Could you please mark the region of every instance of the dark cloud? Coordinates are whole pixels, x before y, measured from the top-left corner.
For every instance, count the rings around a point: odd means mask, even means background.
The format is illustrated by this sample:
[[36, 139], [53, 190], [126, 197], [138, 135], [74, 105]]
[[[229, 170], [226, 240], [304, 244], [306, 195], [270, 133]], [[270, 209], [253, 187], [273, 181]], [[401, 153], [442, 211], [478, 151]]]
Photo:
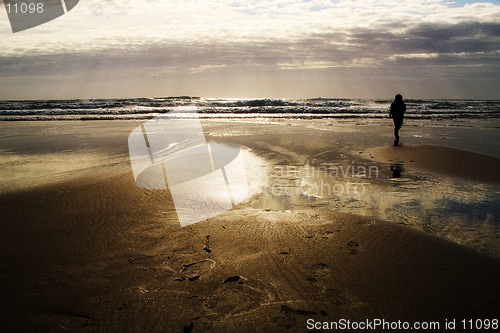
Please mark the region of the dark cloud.
[[500, 49], [500, 24], [488, 23], [462, 23], [454, 25], [422, 25], [409, 30], [406, 35], [407, 43], [402, 43], [403, 48], [409, 49], [411, 51], [445, 53], [478, 52], [488, 52]]
[[[360, 59], [371, 59], [371, 66], [381, 66], [389, 61], [397, 61], [402, 65], [424, 66], [437, 64], [442, 65], [480, 65], [497, 67], [500, 54], [500, 24], [486, 23], [463, 23], [455, 25], [436, 25], [424, 24], [415, 26], [403, 33], [399, 33], [369, 29], [354, 29], [349, 32], [316, 34], [295, 40], [265, 40], [172, 44], [156, 44], [144, 46], [135, 50], [115, 48], [91, 52], [79, 52], [64, 54], [12, 56], [0, 58], [0, 64], [3, 76], [35, 75], [43, 73], [81, 71], [103, 68], [107, 70], [132, 69], [149, 69], [153, 71], [167, 67], [174, 71], [187, 72], [205, 66], [254, 66], [277, 67], [281, 64], [301, 64], [319, 62], [328, 62], [333, 65], [346, 66], [352, 65]], [[429, 57], [414, 57], [415, 54], [434, 54]]]
[[351, 40], [355, 45], [359, 45], [362, 49], [373, 50], [385, 55], [389, 54], [436, 53], [488, 52], [500, 49], [500, 24], [486, 23], [462, 23], [457, 25], [422, 24], [409, 29], [404, 33], [395, 33], [391, 31], [376, 31], [368, 29], [359, 30], [352, 30]]
[[423, 24], [415, 28], [409, 30], [408, 34], [416, 37], [429, 38], [449, 41], [458, 38], [479, 38], [500, 37], [500, 24], [494, 23], [489, 23], [469, 22], [467, 23], [463, 23], [452, 25], [439, 25]]

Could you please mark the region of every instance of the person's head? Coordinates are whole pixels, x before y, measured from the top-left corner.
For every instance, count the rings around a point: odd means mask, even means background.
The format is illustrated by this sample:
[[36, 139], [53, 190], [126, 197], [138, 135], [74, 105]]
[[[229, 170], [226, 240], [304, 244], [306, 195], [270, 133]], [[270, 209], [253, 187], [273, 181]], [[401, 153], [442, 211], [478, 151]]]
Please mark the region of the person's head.
[[400, 102], [404, 101], [403, 100], [403, 96], [401, 94], [397, 94], [396, 96], [395, 94], [395, 101]]

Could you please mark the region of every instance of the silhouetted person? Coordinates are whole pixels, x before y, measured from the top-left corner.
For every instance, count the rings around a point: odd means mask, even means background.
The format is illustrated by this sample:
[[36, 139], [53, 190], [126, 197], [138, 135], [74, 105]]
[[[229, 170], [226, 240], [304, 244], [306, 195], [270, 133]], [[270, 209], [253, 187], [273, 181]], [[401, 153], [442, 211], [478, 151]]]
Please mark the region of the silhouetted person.
[[403, 103], [403, 98], [401, 94], [396, 94], [394, 102], [391, 103], [389, 116], [393, 119], [394, 125], [394, 133], [395, 139], [394, 144], [396, 147], [399, 143], [399, 130], [402, 126], [405, 112], [406, 112], [406, 106], [404, 102]]

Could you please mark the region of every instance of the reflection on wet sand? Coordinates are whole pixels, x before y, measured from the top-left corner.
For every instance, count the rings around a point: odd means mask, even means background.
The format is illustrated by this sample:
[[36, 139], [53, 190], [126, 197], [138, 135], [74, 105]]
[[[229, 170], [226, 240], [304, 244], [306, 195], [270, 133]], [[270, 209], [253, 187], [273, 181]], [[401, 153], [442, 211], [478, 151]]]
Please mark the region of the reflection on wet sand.
[[0, 150], [0, 193], [12, 192], [18, 190], [41, 186], [67, 180], [81, 173], [103, 172], [103, 168], [118, 164], [127, 164], [128, 160], [122, 156], [110, 156], [98, 151], [88, 149], [83, 151], [73, 151], [67, 150], [60, 153], [51, 153], [19, 154]]
[[[498, 202], [498, 186], [444, 175], [430, 171], [418, 171], [414, 169], [415, 162], [419, 165], [418, 156], [414, 157], [410, 154], [404, 159], [380, 160], [377, 151], [366, 147], [357, 147], [354, 151], [345, 145], [335, 145], [335, 149], [324, 150], [331, 138], [327, 136], [319, 136], [313, 141], [301, 141], [302, 149], [296, 150], [287, 149], [290, 141], [282, 138], [253, 147], [264, 156], [269, 157], [269, 151], [272, 147], [272, 157], [266, 173], [268, 182], [262, 192], [253, 199], [252, 207], [279, 210], [288, 210], [318, 207], [337, 211], [381, 218], [423, 230], [494, 256], [500, 257], [500, 226], [499, 215], [494, 206], [485, 203], [493, 201]], [[464, 155], [451, 150], [448, 157], [446, 149], [440, 149], [441, 159], [449, 159]], [[497, 159], [486, 157], [486, 163]]]
[[397, 163], [390, 166], [390, 169], [392, 173], [392, 178], [401, 178], [401, 174], [403, 171], [403, 164], [399, 163]]

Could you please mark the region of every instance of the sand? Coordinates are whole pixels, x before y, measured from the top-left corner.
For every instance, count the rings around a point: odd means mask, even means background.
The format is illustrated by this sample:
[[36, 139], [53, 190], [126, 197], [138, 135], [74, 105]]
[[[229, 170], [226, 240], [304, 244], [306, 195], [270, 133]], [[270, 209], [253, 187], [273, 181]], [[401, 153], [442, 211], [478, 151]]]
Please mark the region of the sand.
[[[307, 320], [332, 322], [341, 320], [360, 321], [383, 319], [390, 321], [439, 321], [443, 332], [446, 320], [498, 318], [500, 311], [500, 260], [418, 230], [376, 218], [337, 212], [319, 207], [297, 206], [282, 208], [270, 203], [267, 193], [256, 194], [234, 209], [208, 220], [183, 228], [179, 226], [171, 199], [166, 191], [142, 189], [136, 186], [126, 158], [126, 136], [99, 148], [99, 153], [124, 154], [111, 165], [98, 165], [54, 182], [43, 182], [36, 187], [13, 190], [0, 195], [0, 247], [2, 262], [0, 269], [1, 300], [0, 321], [4, 332], [269, 332], [307, 332]], [[300, 163], [306, 141], [277, 143], [262, 136], [244, 138], [248, 148], [270, 163]], [[421, 156], [438, 149], [441, 158], [448, 161], [465, 155], [449, 149], [417, 147], [415, 151], [407, 148], [397, 159], [420, 161]], [[94, 129], [92, 135], [108, 140], [104, 125], [102, 131]], [[372, 150], [375, 156], [381, 156], [392, 147]], [[122, 124], [124, 133], [131, 131], [136, 123]], [[69, 144], [84, 140], [75, 135]], [[244, 141], [241, 136], [231, 141]], [[322, 151], [316, 144], [313, 150]]]
[[369, 153], [373, 155], [376, 159], [388, 163], [401, 163], [408, 168], [420, 171], [453, 177], [457, 177], [480, 182], [500, 184], [500, 174], [497, 169], [500, 164], [500, 158], [474, 152], [440, 146], [420, 145], [402, 145], [400, 146], [390, 146], [376, 147], [369, 150]]

